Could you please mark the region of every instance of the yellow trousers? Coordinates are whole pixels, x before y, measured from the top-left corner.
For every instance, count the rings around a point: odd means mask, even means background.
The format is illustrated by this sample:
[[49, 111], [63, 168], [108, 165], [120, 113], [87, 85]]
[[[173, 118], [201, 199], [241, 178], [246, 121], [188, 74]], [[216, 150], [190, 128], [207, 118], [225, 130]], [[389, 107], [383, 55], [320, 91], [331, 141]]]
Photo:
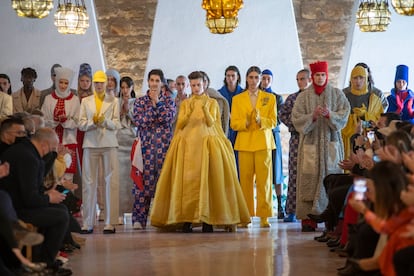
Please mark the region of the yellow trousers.
[[[253, 152], [239, 151], [239, 156], [240, 184], [251, 216], [257, 216], [262, 218], [273, 217], [272, 206], [272, 151], [270, 148], [269, 150], [265, 150]], [[256, 181], [256, 193], [257, 201], [256, 212], [254, 209], [254, 184]]]

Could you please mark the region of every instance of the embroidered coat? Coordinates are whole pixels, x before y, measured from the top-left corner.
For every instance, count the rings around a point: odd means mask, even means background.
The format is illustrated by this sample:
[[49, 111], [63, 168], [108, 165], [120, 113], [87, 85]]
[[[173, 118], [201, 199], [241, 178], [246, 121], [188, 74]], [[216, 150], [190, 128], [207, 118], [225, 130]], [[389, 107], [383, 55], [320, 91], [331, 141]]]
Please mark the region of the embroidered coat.
[[[327, 207], [328, 199], [323, 183], [324, 177], [330, 174], [343, 172], [337, 164], [344, 158], [343, 144], [341, 133], [342, 128], [345, 126], [350, 112], [350, 106], [349, 102], [342, 91], [333, 87], [328, 84], [321, 95], [317, 95], [312, 86], [299, 94], [292, 111], [292, 123], [300, 135], [298, 158], [298, 162], [296, 210], [296, 214], [299, 219], [306, 219], [308, 213], [319, 214]], [[327, 107], [330, 111], [328, 118], [322, 117], [313, 122], [313, 112], [318, 105]]]

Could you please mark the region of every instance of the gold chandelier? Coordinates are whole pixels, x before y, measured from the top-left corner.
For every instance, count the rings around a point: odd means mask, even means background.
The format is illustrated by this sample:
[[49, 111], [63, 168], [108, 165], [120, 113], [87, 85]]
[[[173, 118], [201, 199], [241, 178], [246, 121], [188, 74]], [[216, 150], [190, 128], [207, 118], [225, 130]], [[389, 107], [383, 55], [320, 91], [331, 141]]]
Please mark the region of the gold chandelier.
[[222, 34], [231, 33], [238, 25], [238, 12], [243, 6], [243, 0], [203, 0], [202, 4], [202, 8], [206, 10], [206, 25], [210, 30], [211, 33], [216, 34]]
[[53, 4], [53, 0], [12, 0], [12, 8], [16, 11], [17, 15], [21, 17], [36, 18], [43, 18], [49, 15], [50, 11], [52, 10], [54, 6]]
[[394, 9], [398, 14], [403, 15], [410, 16], [414, 15], [414, 0], [392, 0], [392, 5]]
[[382, 32], [386, 30], [388, 26], [391, 21], [391, 15], [388, 4], [388, 0], [361, 0], [359, 6], [358, 10], [356, 14], [356, 23], [359, 27], [362, 32]]
[[59, 1], [58, 8], [54, 16], [54, 23], [57, 28], [59, 33], [66, 34], [85, 34], [85, 33], [89, 26], [89, 17], [83, 0], [81, 0], [82, 4], [80, 4], [78, 0], [74, 0], [75, 4], [72, 4], [71, 0], [63, 0], [63, 5], [60, 0]]

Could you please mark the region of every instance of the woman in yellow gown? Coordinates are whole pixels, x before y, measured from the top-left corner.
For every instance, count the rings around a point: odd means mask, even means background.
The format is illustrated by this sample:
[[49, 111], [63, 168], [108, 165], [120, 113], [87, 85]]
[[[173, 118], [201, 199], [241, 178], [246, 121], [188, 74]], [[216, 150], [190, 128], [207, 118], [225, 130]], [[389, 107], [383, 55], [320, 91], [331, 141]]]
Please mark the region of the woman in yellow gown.
[[[153, 226], [160, 227], [183, 225], [183, 232], [192, 232], [192, 224], [203, 223], [203, 232], [212, 232], [212, 225], [233, 225], [250, 222], [250, 216], [240, 186], [237, 175], [235, 159], [231, 143], [226, 137], [221, 126], [221, 119], [218, 104], [215, 100], [210, 98], [204, 93], [203, 84], [203, 75], [197, 71], [189, 75], [192, 96], [181, 103], [175, 132], [168, 151], [158, 182], [150, 219]], [[231, 231], [236, 228], [230, 227]]]

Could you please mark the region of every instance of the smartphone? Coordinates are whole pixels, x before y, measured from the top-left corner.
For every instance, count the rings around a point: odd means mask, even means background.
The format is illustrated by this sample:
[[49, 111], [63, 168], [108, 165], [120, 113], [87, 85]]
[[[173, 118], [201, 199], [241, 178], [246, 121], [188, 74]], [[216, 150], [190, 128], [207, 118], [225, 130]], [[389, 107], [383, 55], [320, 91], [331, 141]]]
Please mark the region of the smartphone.
[[353, 189], [354, 191], [354, 199], [359, 200], [363, 200], [367, 189], [366, 184], [366, 179], [360, 178], [356, 178], [354, 181]]
[[66, 194], [65, 195], [69, 193], [71, 191], [67, 189], [66, 189], [62, 191], [62, 194]]

